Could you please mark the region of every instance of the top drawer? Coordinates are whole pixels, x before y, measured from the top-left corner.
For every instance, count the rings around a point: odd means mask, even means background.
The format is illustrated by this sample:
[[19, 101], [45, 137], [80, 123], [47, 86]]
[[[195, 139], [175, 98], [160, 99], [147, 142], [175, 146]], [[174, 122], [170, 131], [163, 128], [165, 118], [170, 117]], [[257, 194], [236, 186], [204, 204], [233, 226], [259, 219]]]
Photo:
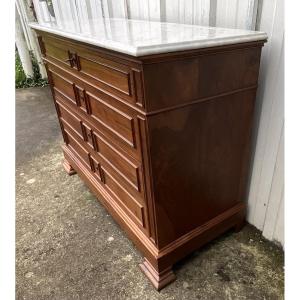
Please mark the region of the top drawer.
[[135, 67], [115, 61], [119, 59], [111, 59], [105, 56], [99, 51], [83, 46], [62, 40], [62, 39], [46, 37], [43, 37], [44, 45], [44, 53], [47, 59], [55, 60], [73, 72], [75, 76], [79, 75], [90, 83], [101, 90], [109, 93], [129, 103], [139, 107], [144, 107], [144, 103], [142, 79], [142, 73], [137, 64]]

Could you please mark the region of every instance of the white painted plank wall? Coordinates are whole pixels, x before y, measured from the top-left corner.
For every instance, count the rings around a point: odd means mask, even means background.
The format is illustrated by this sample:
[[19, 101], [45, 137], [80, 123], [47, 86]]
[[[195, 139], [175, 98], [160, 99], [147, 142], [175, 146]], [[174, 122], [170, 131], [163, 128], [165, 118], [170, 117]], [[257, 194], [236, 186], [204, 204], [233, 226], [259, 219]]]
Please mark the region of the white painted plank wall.
[[258, 0], [66, 0], [62, 1], [58, 0], [52, 0], [55, 13], [57, 19], [53, 19], [48, 12], [46, 4], [37, 0], [33, 0], [35, 5], [38, 21], [42, 23], [49, 22], [57, 22], [57, 24], [63, 24], [68, 27], [68, 20], [76, 19], [75, 25], [78, 18], [80, 20], [89, 6], [97, 10], [101, 10], [104, 17], [126, 18], [156, 21], [163, 21], [190, 24], [205, 25], [235, 28], [253, 29], [255, 24], [256, 9]]
[[284, 90], [284, 13], [283, 0], [264, 0], [261, 12], [261, 20], [258, 29], [267, 32], [269, 37], [268, 42], [263, 49], [260, 74], [259, 87], [257, 95], [257, 113], [256, 123], [258, 131], [254, 157], [252, 174], [249, 191], [248, 204], [248, 221], [262, 231], [264, 236], [271, 240], [276, 240], [284, 245], [284, 171]]

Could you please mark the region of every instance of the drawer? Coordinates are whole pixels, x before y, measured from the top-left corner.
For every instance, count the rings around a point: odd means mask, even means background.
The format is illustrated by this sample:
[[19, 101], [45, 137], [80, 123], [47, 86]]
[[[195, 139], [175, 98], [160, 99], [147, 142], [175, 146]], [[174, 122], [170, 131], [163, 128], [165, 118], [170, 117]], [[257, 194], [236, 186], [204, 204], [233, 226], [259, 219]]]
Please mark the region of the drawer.
[[146, 230], [145, 208], [142, 202], [139, 198], [132, 195], [125, 186], [124, 182], [116, 177], [115, 173], [109, 164], [104, 160], [102, 158], [98, 159], [95, 155], [90, 153], [78, 140], [78, 137], [69, 126], [67, 123], [63, 123], [63, 128], [67, 141], [67, 145], [71, 151], [72, 151], [91, 173], [103, 187], [134, 222], [138, 225], [144, 230]]
[[82, 131], [82, 123], [80, 119], [65, 106], [60, 98], [56, 98], [56, 104], [58, 115], [63, 124], [65, 124], [70, 128], [83, 140], [84, 138]]
[[75, 135], [73, 134], [72, 129], [69, 128], [68, 125], [63, 123], [63, 128], [65, 136], [67, 140], [66, 143], [69, 148], [77, 155], [85, 166], [89, 169], [90, 169], [90, 155], [88, 151], [83, 147], [77, 139]]
[[101, 90], [120, 98], [131, 104], [133, 104], [139, 107], [143, 107], [144, 103], [142, 73], [138, 64], [128, 65], [123, 63], [124, 61], [117, 57], [114, 57], [88, 47], [78, 45], [59, 39], [44, 37], [43, 39], [46, 59], [54, 61], [73, 72], [75, 76], [80, 76]]
[[136, 132], [134, 119], [136, 118], [136, 113], [128, 108], [123, 104], [117, 103], [110, 96], [95, 89], [64, 71], [50, 64], [49, 63], [48, 68], [50, 81], [53, 87], [54, 97], [58, 98], [68, 106], [70, 106], [77, 111], [79, 115], [82, 119], [86, 119], [100, 132], [113, 143], [117, 145], [136, 159], [139, 159], [138, 142], [138, 137], [135, 136]]
[[136, 161], [121, 153], [102, 136], [99, 134], [83, 121], [81, 122], [82, 134], [83, 140], [84, 140], [89, 152], [93, 154], [94, 158], [112, 174], [123, 188], [129, 193], [140, 200], [142, 203], [143, 199], [142, 193], [143, 191], [141, 181], [142, 176], [141, 163]]
[[129, 146], [135, 148], [134, 131], [134, 126], [133, 117], [118, 109], [108, 103], [107, 98], [104, 94], [98, 94], [98, 96], [86, 91], [87, 101], [90, 107], [90, 111], [89, 113], [91, 117], [99, 127], [104, 127], [110, 131], [114, 134], [125, 143]]
[[123, 155], [115, 148], [110, 144], [102, 137], [96, 133], [93, 133], [94, 141], [95, 145], [95, 149], [102, 159], [113, 169], [118, 173], [120, 177], [133, 187], [136, 191], [141, 192], [140, 175], [140, 167], [138, 163], [135, 163], [127, 157]]
[[102, 167], [102, 171], [104, 183], [105, 186], [110, 193], [118, 203], [137, 224], [144, 228], [146, 227], [145, 217], [144, 206], [140, 203], [130, 194], [124, 188], [113, 176], [103, 165]]
[[[79, 117], [66, 108], [59, 98], [57, 98], [56, 103], [59, 117], [62, 123], [64, 130], [67, 134], [67, 141], [79, 155], [85, 157], [85, 161], [98, 176], [98, 178], [102, 180], [100, 164], [118, 181], [120, 186], [130, 194], [136, 198], [142, 203], [143, 201], [143, 190], [141, 182], [142, 172], [140, 163], [133, 160], [121, 153], [102, 136], [93, 130], [89, 124], [85, 120], [81, 121]], [[91, 154], [93, 158], [86, 158]], [[71, 143], [69, 140], [71, 135]]]

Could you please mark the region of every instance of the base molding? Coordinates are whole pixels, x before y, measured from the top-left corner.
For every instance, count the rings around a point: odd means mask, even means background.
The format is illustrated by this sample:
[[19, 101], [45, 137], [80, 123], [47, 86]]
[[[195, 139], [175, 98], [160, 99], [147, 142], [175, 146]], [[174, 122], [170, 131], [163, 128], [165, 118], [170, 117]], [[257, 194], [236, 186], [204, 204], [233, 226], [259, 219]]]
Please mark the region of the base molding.
[[144, 262], [139, 265], [141, 269], [153, 285], [158, 291], [165, 287], [167, 285], [172, 282], [177, 278], [172, 270], [172, 266], [169, 267], [159, 272], [151, 265], [149, 261], [145, 258]]
[[64, 158], [63, 163], [62, 163], [65, 170], [69, 176], [76, 174], [76, 172], [71, 165], [66, 159], [67, 158]]

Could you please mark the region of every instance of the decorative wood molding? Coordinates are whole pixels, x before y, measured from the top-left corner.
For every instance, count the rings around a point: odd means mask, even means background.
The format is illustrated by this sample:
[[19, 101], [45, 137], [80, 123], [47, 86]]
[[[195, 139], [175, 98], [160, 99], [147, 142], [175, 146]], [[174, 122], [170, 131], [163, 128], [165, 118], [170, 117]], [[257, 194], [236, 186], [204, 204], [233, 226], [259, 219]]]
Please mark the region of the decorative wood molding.
[[147, 277], [151, 282], [155, 288], [159, 291], [167, 285], [174, 281], [175, 281], [176, 277], [171, 267], [169, 267], [164, 270], [159, 272], [155, 270], [155, 269], [149, 262], [146, 258], [145, 258], [144, 262], [139, 265], [141, 269]]
[[76, 172], [70, 164], [65, 158], [63, 161], [63, 166], [65, 170], [69, 176], [76, 174]]

